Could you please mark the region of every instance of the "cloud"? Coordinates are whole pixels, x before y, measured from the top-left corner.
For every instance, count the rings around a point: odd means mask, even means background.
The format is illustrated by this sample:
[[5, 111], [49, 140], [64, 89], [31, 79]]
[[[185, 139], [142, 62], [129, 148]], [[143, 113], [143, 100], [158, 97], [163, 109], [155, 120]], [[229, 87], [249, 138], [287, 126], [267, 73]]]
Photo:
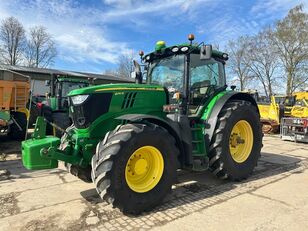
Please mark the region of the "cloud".
[[262, 27], [262, 23], [254, 20], [254, 18], [247, 14], [247, 8], [237, 5], [233, 5], [226, 1], [224, 2], [218, 2], [217, 5], [211, 5], [210, 7], [206, 7], [207, 10], [203, 12], [204, 15], [203, 20], [199, 20], [196, 24], [196, 30], [199, 35], [205, 38], [206, 43], [211, 43], [219, 46], [219, 48], [223, 50], [228, 41], [236, 38], [242, 35], [255, 34]]
[[[269, 15], [273, 17], [279, 17], [283, 16], [292, 8], [304, 2], [300, 0], [257, 0], [255, 4], [251, 7], [250, 13], [254, 14], [258, 17], [264, 17]], [[308, 12], [307, 3], [306, 4], [304, 9], [307, 13]]]
[[257, 32], [260, 28], [270, 22], [269, 18], [279, 15], [281, 10], [285, 15], [286, 11], [300, 1], [294, 0], [264, 0], [246, 1], [242, 4], [235, 4], [235, 0], [226, 1], [222, 0], [170, 0], [166, 1], [158, 0], [89, 0], [85, 1], [73, 0], [0, 0], [0, 19], [13, 15], [19, 19], [27, 29], [36, 25], [44, 25], [53, 36], [57, 44], [59, 56], [56, 63], [68, 63], [75, 67], [79, 65], [87, 65], [107, 67], [115, 64], [119, 56], [131, 52], [132, 47], [148, 49], [156, 39], [169, 39], [173, 42], [183, 41], [178, 37], [195, 31], [196, 35], [206, 39], [206, 41], [222, 45], [230, 39], [235, 38], [243, 34], [249, 34]]
[[[263, 28], [274, 23], [275, 21], [284, 17], [291, 8], [301, 3], [301, 0], [256, 0], [255, 2], [251, 1], [244, 6], [240, 5], [233, 5], [226, 2], [219, 2], [219, 4], [215, 6], [211, 5], [212, 10], [211, 14], [214, 19], [199, 23], [196, 27], [196, 31], [202, 35], [205, 35], [209, 42], [220, 45], [220, 49], [226, 45], [228, 41], [236, 38], [242, 35], [252, 35], [258, 33]], [[307, 5], [305, 9], [307, 10]]]
[[147, 16], [152, 16], [152, 14], [156, 15], [165, 15], [166, 13], [170, 15], [181, 15], [190, 11], [194, 8], [205, 2], [210, 2], [210, 0], [168, 0], [170, 1], [152, 0], [153, 1], [139, 0], [134, 1], [132, 0], [105, 0], [104, 3], [114, 8], [106, 12], [105, 12], [102, 18], [104, 21], [117, 20], [122, 20], [122, 19], [126, 20], [130, 16], [136, 16], [140, 15]]
[[133, 24], [134, 29], [150, 27], [151, 21], [143, 18], [147, 16], [160, 15], [168, 19], [165, 15], [169, 12], [169, 15], [179, 15], [185, 12], [191, 11], [195, 5], [201, 2], [207, 2], [204, 0], [188, 1], [176, 0], [165, 1], [155, 0], [151, 1], [141, 0], [102, 0], [103, 6], [98, 3], [93, 6], [90, 4], [83, 4], [78, 1], [72, 0], [12, 0], [10, 1], [0, 0], [0, 19], [12, 15], [17, 17], [27, 29], [36, 25], [44, 25], [53, 36], [57, 44], [60, 59], [73, 63], [81, 63], [87, 61], [98, 63], [105, 62], [115, 64], [119, 55], [124, 54], [133, 49], [124, 38], [120, 41], [115, 40], [110, 32], [113, 28], [114, 23], [122, 23], [123, 25], [129, 22]]
[[130, 0], [104, 0], [103, 3], [105, 3], [105, 4], [113, 7], [122, 9], [123, 8], [131, 8], [136, 1]]
[[14, 1], [1, 1], [0, 8], [0, 14], [0, 19], [13, 15], [19, 19], [27, 29], [35, 25], [44, 25], [52, 35], [57, 45], [59, 56], [58, 58], [68, 62], [74, 63], [93, 62], [97, 63], [104, 62], [115, 64], [119, 55], [125, 53], [130, 48], [125, 41], [115, 41], [107, 36], [107, 28], [103, 26], [99, 26], [97, 22], [101, 18], [102, 11], [81, 5], [77, 2], [73, 1], [51, 0], [47, 1], [41, 0], [34, 0], [26, 1], [16, 0]]

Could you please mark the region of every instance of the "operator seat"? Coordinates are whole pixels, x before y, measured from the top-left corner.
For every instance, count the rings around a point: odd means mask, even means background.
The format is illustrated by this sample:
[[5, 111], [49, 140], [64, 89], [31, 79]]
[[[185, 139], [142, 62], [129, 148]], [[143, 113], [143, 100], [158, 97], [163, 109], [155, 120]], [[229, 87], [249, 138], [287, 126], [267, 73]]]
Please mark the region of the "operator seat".
[[194, 83], [191, 87], [191, 96], [192, 104], [198, 106], [196, 105], [200, 105], [204, 98], [207, 94], [208, 90], [211, 85], [211, 82], [209, 80], [205, 80], [203, 81]]

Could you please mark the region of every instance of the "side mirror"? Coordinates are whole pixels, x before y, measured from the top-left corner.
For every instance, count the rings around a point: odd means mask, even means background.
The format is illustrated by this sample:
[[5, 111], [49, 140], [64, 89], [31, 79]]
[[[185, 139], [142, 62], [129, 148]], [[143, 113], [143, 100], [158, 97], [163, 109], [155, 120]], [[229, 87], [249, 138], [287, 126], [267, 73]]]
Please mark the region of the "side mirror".
[[45, 80], [45, 86], [50, 86], [50, 82], [52, 81], [48, 80]]
[[143, 82], [144, 80], [146, 83], [147, 76], [147, 71], [146, 71], [142, 73], [143, 78]]
[[201, 47], [200, 54], [200, 59], [203, 60], [207, 60], [211, 58], [212, 56], [212, 45], [204, 45]]
[[138, 62], [134, 60], [133, 59], [134, 71], [131, 73], [136, 73], [134, 74], [135, 76], [135, 82], [139, 84], [143, 83], [142, 82], [142, 75], [141, 68]]
[[134, 79], [136, 78], [136, 73], [137, 72], [133, 71], [130, 73], [131, 78], [135, 78]]

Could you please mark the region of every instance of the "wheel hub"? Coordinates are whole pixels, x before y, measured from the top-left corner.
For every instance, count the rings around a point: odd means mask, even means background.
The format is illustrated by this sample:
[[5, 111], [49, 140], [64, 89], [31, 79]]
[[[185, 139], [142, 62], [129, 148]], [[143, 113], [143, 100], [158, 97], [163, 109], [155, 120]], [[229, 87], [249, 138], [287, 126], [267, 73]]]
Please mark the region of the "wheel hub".
[[133, 171], [138, 175], [144, 174], [147, 170], [147, 166], [148, 164], [146, 160], [142, 158], [141, 159], [137, 159], [137, 160], [134, 165], [133, 169], [134, 169]]
[[235, 162], [240, 163], [244, 162], [249, 156], [252, 149], [253, 143], [253, 134], [252, 129], [249, 123], [245, 120], [239, 120], [234, 126], [231, 132], [229, 140], [229, 145], [230, 153], [232, 157]]
[[125, 177], [127, 184], [133, 191], [141, 193], [149, 191], [155, 187], [158, 183], [163, 173], [164, 163], [162, 155], [160, 151], [156, 148], [152, 146], [143, 146], [135, 151], [130, 157], [127, 162], [125, 172]]
[[239, 135], [236, 133], [232, 133], [230, 137], [230, 145], [234, 148], [236, 148], [238, 145], [243, 144], [245, 143], [245, 139], [244, 139]]

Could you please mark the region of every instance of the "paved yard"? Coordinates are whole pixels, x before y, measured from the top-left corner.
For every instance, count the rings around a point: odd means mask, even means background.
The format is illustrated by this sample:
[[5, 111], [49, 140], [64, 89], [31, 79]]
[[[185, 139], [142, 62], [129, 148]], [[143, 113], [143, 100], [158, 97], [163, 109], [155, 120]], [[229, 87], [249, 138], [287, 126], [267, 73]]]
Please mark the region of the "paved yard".
[[308, 145], [282, 141], [278, 137], [265, 136], [262, 155], [257, 168], [252, 176], [244, 182], [233, 182], [218, 180], [209, 173], [194, 173], [183, 171], [178, 173], [179, 184], [175, 185], [172, 193], [161, 206], [150, 212], [137, 217], [124, 216], [118, 211], [100, 200], [92, 184], [84, 183], [66, 172], [63, 168], [45, 171], [28, 171], [21, 165], [19, 143], [6, 140], [4, 136], [0, 138], [0, 230], [146, 230], [150, 229], [159, 230], [297, 230], [308, 230]]

